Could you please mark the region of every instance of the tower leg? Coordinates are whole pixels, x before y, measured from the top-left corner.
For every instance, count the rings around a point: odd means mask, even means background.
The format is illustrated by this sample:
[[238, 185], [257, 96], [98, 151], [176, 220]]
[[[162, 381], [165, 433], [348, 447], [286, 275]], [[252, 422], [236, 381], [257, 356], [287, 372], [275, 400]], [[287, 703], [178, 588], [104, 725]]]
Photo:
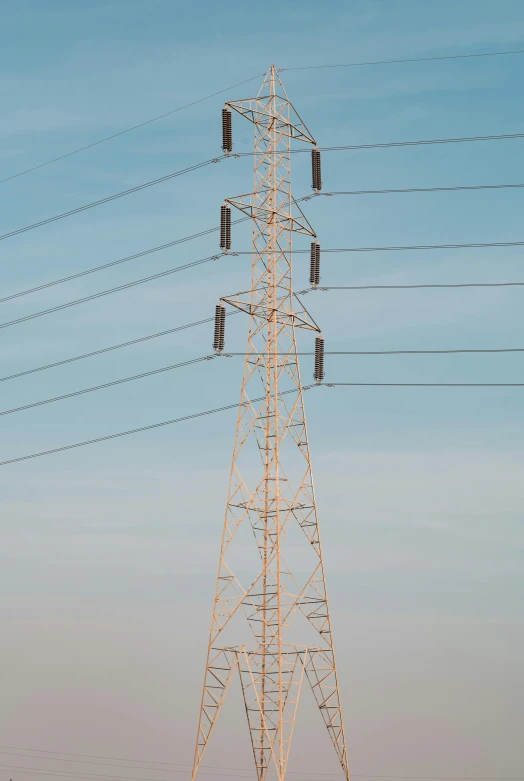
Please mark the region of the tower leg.
[[193, 767], [192, 778], [194, 778], [201, 762], [212, 731], [214, 727], [238, 662], [237, 654], [231, 649], [210, 647], [206, 667], [200, 713]]
[[340, 697], [334, 654], [333, 650], [311, 649], [308, 654], [308, 658], [305, 667], [306, 676], [310, 684], [318, 706], [346, 778], [349, 780], [348, 764]]

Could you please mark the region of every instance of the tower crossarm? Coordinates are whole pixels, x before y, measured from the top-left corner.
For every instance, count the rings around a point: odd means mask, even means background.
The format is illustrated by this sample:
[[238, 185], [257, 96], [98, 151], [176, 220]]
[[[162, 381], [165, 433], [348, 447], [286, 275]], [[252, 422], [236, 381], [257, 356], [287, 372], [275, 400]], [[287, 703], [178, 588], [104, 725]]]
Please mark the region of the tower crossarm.
[[236, 309], [267, 322], [275, 317], [277, 322], [283, 325], [291, 325], [320, 333], [320, 328], [297, 297], [293, 296], [292, 300], [300, 302], [298, 310], [290, 308], [288, 302], [290, 297], [286, 296], [283, 302], [277, 301], [276, 306], [272, 307], [262, 298], [257, 301], [253, 295], [254, 291], [250, 290], [221, 298], [221, 301], [230, 305]]
[[275, 225], [280, 229], [286, 229], [316, 238], [316, 234], [303, 212], [294, 199], [291, 199], [291, 209], [287, 212], [287, 193], [283, 190], [280, 194], [282, 198], [282, 204], [276, 203], [270, 206], [270, 200], [259, 202], [259, 193], [246, 194], [225, 199], [225, 202], [236, 208], [243, 213], [252, 218], [264, 229], [269, 225]]
[[280, 82], [280, 94], [274, 95], [269, 94], [237, 101], [226, 102], [227, 106], [240, 114], [254, 124], [267, 127], [293, 139], [316, 145], [316, 141], [299, 115], [285, 94], [283, 87]]

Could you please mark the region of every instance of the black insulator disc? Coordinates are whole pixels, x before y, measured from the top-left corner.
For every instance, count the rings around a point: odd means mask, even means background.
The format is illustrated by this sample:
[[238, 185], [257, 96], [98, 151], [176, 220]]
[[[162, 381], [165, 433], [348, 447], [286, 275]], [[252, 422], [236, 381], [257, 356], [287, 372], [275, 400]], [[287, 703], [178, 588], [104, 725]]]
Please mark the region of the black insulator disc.
[[310, 284], [315, 284], [316, 272], [317, 255], [316, 246], [317, 246], [315, 242], [312, 242], [311, 245], [310, 268]]
[[321, 172], [321, 167], [320, 152], [316, 148], [312, 150], [312, 185], [314, 190], [319, 191], [322, 189]]
[[223, 206], [221, 208], [220, 231], [220, 247], [223, 249], [229, 249], [231, 240], [231, 215], [229, 207]]
[[214, 336], [213, 349], [220, 351], [224, 349], [225, 316], [226, 314], [224, 305], [218, 304], [215, 309], [215, 317]]
[[320, 282], [320, 244], [316, 242], [315, 248], [316, 246], [315, 259], [315, 270], [314, 281], [317, 286]]
[[317, 337], [315, 340], [315, 358], [314, 379], [319, 382], [324, 379], [324, 339], [321, 337]]
[[232, 130], [231, 111], [227, 108], [222, 109], [222, 147], [224, 151], [228, 152], [232, 152]]
[[225, 207], [225, 248], [230, 250], [231, 246], [231, 210], [229, 207]]

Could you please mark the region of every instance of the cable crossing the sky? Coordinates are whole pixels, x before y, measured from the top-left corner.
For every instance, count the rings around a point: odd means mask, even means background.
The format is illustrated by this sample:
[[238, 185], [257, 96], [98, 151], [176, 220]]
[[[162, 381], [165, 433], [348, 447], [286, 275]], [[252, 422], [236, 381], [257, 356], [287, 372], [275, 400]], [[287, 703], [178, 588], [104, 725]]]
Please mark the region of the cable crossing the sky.
[[[168, 242], [98, 266], [94, 267], [11, 294], [0, 299], [0, 304], [11, 300], [86, 276], [171, 247], [199, 238], [209, 235], [220, 230], [219, 225], [184, 237]], [[511, 241], [509, 242], [495, 242], [452, 244], [420, 245], [410, 245], [371, 247], [321, 248], [323, 253], [368, 252], [429, 250], [442, 249], [455, 249], [524, 246], [524, 241]], [[251, 251], [232, 251], [227, 254], [231, 257], [239, 255], [251, 255]], [[291, 254], [298, 254], [309, 253], [309, 250], [293, 249]], [[232, 221], [232, 225], [244, 222], [249, 218], [242, 218]], [[307, 200], [310, 196], [305, 196], [296, 202]]]
[[[224, 88], [189, 103], [156, 116], [105, 137], [13, 174], [0, 180], [0, 184], [7, 182], [48, 166], [56, 162], [60, 161], [107, 142], [123, 136], [133, 131], [144, 127], [224, 93], [236, 87], [251, 82], [263, 74], [257, 74], [237, 83]], [[462, 59], [513, 55], [522, 54], [524, 50], [516, 50], [514, 51], [481, 53], [468, 55], [452, 55], [440, 57], [403, 59], [399, 60], [365, 62], [336, 65], [309, 66], [281, 69], [284, 70], [295, 70], [366, 66], [429, 61], [434, 61], [452, 59]], [[499, 137], [493, 136], [482, 140], [491, 140]], [[479, 137], [463, 140], [481, 140]], [[519, 137], [507, 135], [506, 138]], [[366, 148], [366, 146], [360, 146], [359, 148]], [[431, 143], [433, 142], [419, 142], [423, 143]], [[445, 143], [440, 141], [435, 143]]]
[[122, 136], [126, 134], [179, 112], [205, 101], [236, 87], [247, 83], [259, 77], [262, 74], [258, 74], [243, 81], [225, 88], [206, 96], [152, 118], [96, 141], [29, 168], [0, 180], [0, 184], [22, 176], [47, 166], [53, 163], [75, 155], [81, 152], [100, 145], [106, 142]]
[[448, 60], [467, 59], [516, 55], [524, 54], [524, 50], [510, 50], [506, 51], [486, 52], [481, 53], [450, 55], [427, 57], [422, 57], [399, 59], [368, 61], [340, 64], [330, 64], [306, 66], [300, 66], [284, 68], [279, 69], [279, 72], [298, 70], [313, 70], [339, 68], [347, 68], [368, 66], [381, 65], [401, 64], [425, 62], [431, 62]]
[[[464, 137], [451, 137], [435, 139], [409, 140], [390, 142], [366, 143], [347, 145], [325, 146], [318, 146], [319, 152], [344, 151], [357, 151], [361, 150], [402, 147], [464, 143], [520, 139], [524, 138], [524, 133], [512, 133], [510, 134], [503, 134], [483, 135]], [[254, 152], [235, 152], [230, 155], [233, 157], [251, 157], [257, 154]], [[288, 150], [290, 154], [301, 154], [308, 153], [310, 150], [300, 148]]]
[[[0, 748], [33, 753], [34, 754], [14, 754], [4, 751], [0, 751], [1, 754], [37, 759], [64, 761], [86, 764], [101, 764], [105, 766], [127, 768], [135, 770], [151, 770], [155, 772], [172, 772], [161, 768], [148, 768], [143, 765], [163, 765], [171, 767], [192, 767], [189, 763], [172, 762], [160, 760], [151, 760], [84, 754], [77, 754], [69, 752], [63, 752], [32, 748], [5, 746], [0, 746]], [[387, 778], [420, 781], [524, 781], [523, 777], [450, 776], [426, 776], [400, 775], [396, 774], [391, 776], [352, 773], [352, 776], [360, 778]], [[340, 778], [340, 773], [291, 771], [287, 771], [288, 775], [331, 777]], [[241, 772], [253, 772], [249, 768], [201, 764], [202, 768], [214, 770], [225, 770]], [[93, 759], [104, 759], [112, 761], [129, 763], [125, 765], [111, 765], [107, 763], [94, 763], [87, 761]], [[34, 756], [35, 753], [52, 755], [61, 754], [63, 757], [42, 757]], [[84, 759], [64, 759], [64, 757], [81, 757]]]
[[[200, 418], [226, 411], [236, 409], [247, 404], [260, 402], [265, 400], [265, 396], [252, 399], [248, 402], [238, 402], [155, 423], [83, 441], [9, 459], [0, 462], [0, 467], [15, 463], [49, 455], [127, 436]], [[524, 388], [524, 383], [322, 383], [302, 386], [301, 391], [307, 391], [314, 388], [327, 387], [332, 388], [337, 386], [358, 387], [453, 388]], [[280, 391], [281, 395], [297, 392], [295, 388], [288, 391]]]
[[[52, 223], [154, 186], [230, 158], [243, 156], [244, 152], [236, 155], [221, 155], [158, 178], [67, 211], [0, 235], [0, 242], [7, 239]], [[316, 193], [310, 196], [305, 196], [298, 201], [308, 200], [317, 196], [352, 195], [356, 196], [374, 194], [420, 193], [425, 192], [448, 192], [462, 190], [476, 190], [522, 188], [524, 184], [518, 183], [501, 184], [419, 188], [397, 189], [393, 188], [378, 190], [365, 190]], [[467, 139], [453, 139], [416, 142], [398, 142], [382, 146], [393, 146], [438, 143], [450, 143], [454, 141], [492, 140], [504, 138], [523, 138], [524, 134], [512, 134], [507, 136], [478, 137]], [[339, 147], [325, 148], [325, 151], [339, 151], [352, 148], [373, 148], [368, 145], [357, 147]]]
[[162, 278], [175, 273], [226, 257], [226, 254], [217, 254], [204, 258], [179, 266], [127, 283], [78, 299], [43, 310], [2, 323], [0, 323], [0, 329], [5, 328], [59, 311], [124, 290], [143, 284], [150, 281]]
[[436, 283], [414, 284], [394, 284], [382, 285], [378, 284], [368, 285], [334, 286], [319, 286], [315, 288], [311, 287], [297, 292], [296, 295], [304, 295], [314, 291], [349, 290], [404, 290], [427, 289], [449, 289], [472, 288], [493, 288], [520, 287], [524, 286], [524, 282], [477, 282], [469, 283]]
[[[9, 381], [23, 376], [54, 368], [67, 364], [99, 355], [119, 349], [137, 344], [174, 333], [214, 321], [214, 317], [208, 317], [203, 319], [189, 323], [148, 335], [117, 344], [65, 359], [2, 377], [0, 377], [0, 382]], [[231, 316], [238, 313], [233, 312], [227, 315]]]
[[169, 371], [185, 367], [206, 361], [213, 360], [216, 356], [212, 354], [191, 359], [183, 362], [162, 367], [139, 374], [108, 382], [87, 388], [31, 403], [18, 407], [0, 411], [0, 417], [24, 411], [33, 408], [75, 397], [100, 390], [145, 378]]
[[6, 233], [0, 236], [0, 241], [43, 226], [104, 204], [156, 185], [219, 162], [225, 157], [221, 156], [205, 161], [142, 184], [103, 198], [57, 215]]

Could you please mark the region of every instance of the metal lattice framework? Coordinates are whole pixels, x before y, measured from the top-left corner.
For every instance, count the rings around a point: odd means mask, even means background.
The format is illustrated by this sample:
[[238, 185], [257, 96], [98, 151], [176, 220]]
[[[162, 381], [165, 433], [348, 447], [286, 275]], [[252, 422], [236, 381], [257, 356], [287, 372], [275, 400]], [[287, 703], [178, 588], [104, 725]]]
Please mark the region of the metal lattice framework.
[[[259, 781], [263, 781], [272, 765], [280, 781], [284, 781], [303, 676], [308, 680], [346, 777], [349, 778], [345, 740], [317, 516], [295, 332], [298, 327], [320, 332], [317, 325], [292, 292], [292, 232], [316, 235], [292, 197], [290, 175], [290, 140], [295, 139], [315, 145], [314, 139], [290, 103], [276, 71], [272, 65], [256, 98], [231, 102], [226, 105], [253, 122], [255, 131], [255, 191], [226, 201], [251, 217], [253, 228], [252, 288], [221, 300], [251, 316], [208, 650], [193, 770], [196, 775], [235, 671], [239, 673]], [[298, 535], [307, 547], [309, 569], [296, 578], [283, 559], [285, 537], [291, 525], [298, 524]], [[257, 571], [249, 583], [243, 583], [241, 561], [234, 551], [241, 527], [250, 524], [257, 552]], [[292, 619], [301, 613], [315, 638], [314, 644], [299, 645], [286, 641]], [[246, 643], [227, 640], [239, 618], [251, 639]]]

